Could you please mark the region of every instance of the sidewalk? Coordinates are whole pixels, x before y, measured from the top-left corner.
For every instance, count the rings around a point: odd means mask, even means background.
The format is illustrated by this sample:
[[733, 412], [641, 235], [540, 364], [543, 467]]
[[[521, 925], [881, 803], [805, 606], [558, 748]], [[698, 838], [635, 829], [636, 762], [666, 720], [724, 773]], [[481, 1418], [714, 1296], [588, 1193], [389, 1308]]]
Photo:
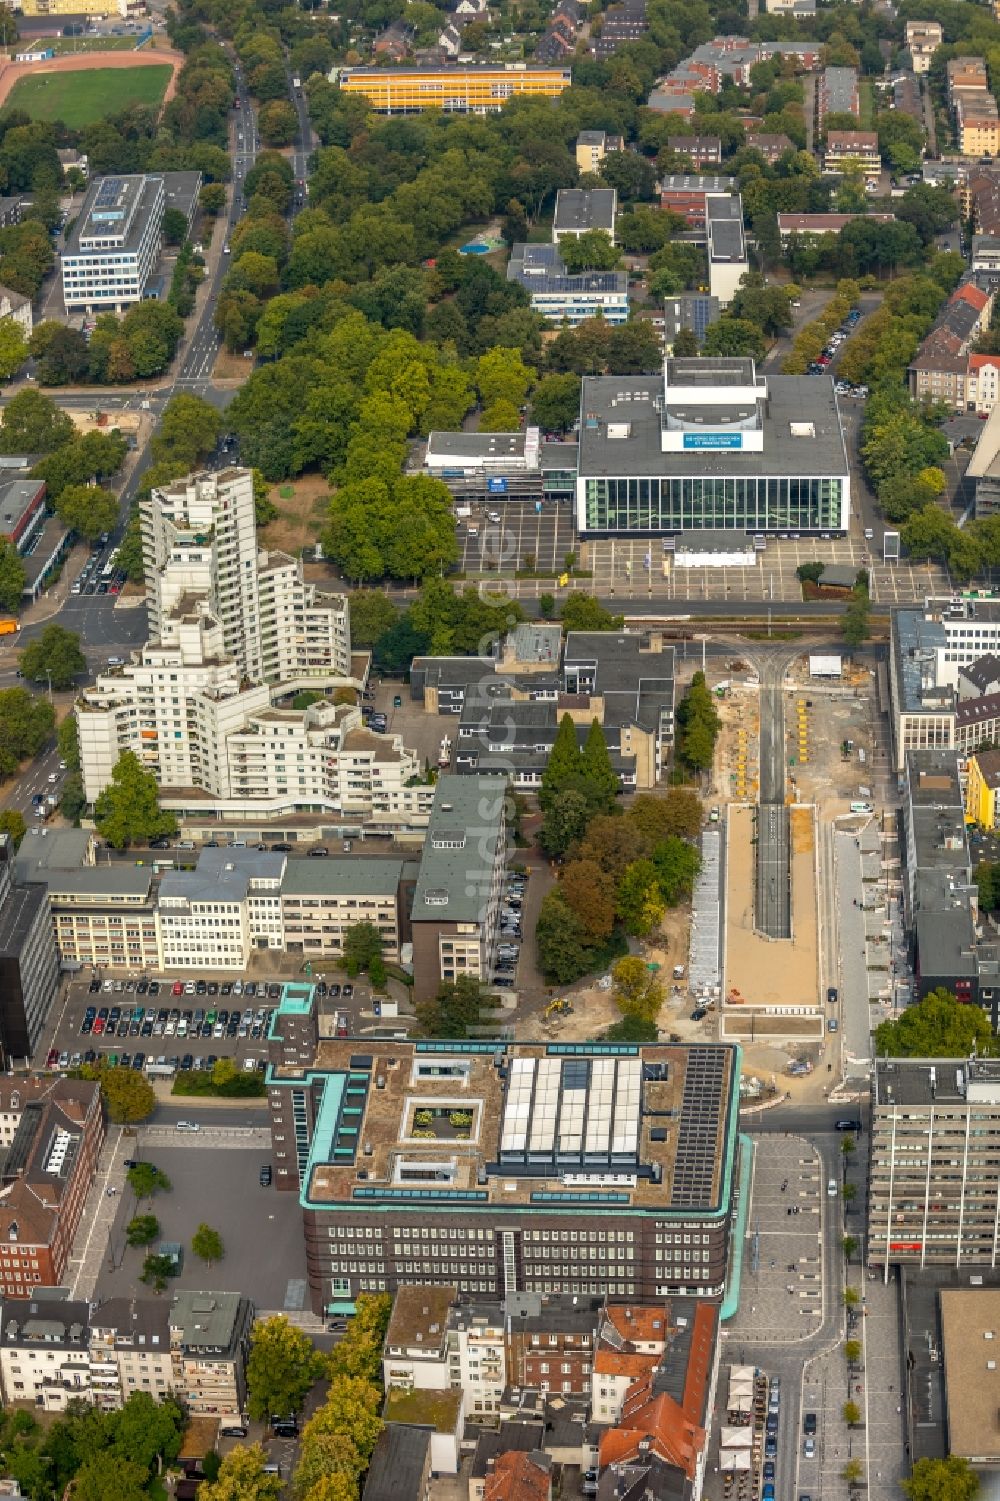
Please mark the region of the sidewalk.
[[[120, 1203], [120, 1196], [126, 1188], [126, 1172], [123, 1163], [134, 1137], [124, 1137], [124, 1126], [110, 1125], [100, 1154], [94, 1179], [89, 1190], [63, 1280], [71, 1298], [89, 1300], [93, 1297], [99, 1277], [106, 1264], [110, 1248], [110, 1235]], [[109, 1187], [116, 1190], [114, 1194], [108, 1194]]]

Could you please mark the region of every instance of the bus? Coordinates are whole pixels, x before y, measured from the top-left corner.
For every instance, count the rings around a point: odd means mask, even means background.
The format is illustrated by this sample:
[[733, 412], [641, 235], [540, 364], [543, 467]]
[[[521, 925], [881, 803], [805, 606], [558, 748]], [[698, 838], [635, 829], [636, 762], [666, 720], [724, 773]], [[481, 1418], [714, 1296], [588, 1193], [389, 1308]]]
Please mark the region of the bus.
[[874, 808], [872, 804], [864, 801], [852, 801], [850, 805], [850, 813], [870, 814], [874, 813]]

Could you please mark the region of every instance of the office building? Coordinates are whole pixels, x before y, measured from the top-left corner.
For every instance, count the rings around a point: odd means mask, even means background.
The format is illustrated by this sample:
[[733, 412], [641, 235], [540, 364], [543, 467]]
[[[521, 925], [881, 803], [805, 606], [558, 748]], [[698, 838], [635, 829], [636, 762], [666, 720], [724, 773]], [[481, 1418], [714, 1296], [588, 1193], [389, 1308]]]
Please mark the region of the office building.
[[96, 178], [89, 187], [80, 213], [71, 227], [61, 257], [63, 302], [67, 312], [122, 311], [142, 298], [161, 252], [166, 193], [163, 175], [136, 175]]
[[572, 83], [572, 72], [569, 66], [545, 67], [522, 63], [502, 64], [462, 63], [437, 67], [407, 67], [368, 69], [349, 67], [335, 71], [335, 78], [343, 93], [364, 96], [375, 111], [391, 114], [418, 113], [431, 107], [450, 113], [487, 113], [500, 111], [508, 100], [514, 98], [555, 98]]
[[192, 1415], [239, 1419], [246, 1407], [246, 1367], [254, 1318], [254, 1307], [250, 1300], [234, 1292], [202, 1292], [180, 1291], [173, 1297], [169, 1314], [170, 1346], [173, 1370], [173, 1390]]
[[311, 1067], [271, 1066], [268, 1081], [277, 1186], [297, 1191], [303, 1208], [310, 1296], [316, 1312], [350, 1310], [358, 1293], [422, 1282], [495, 1297], [525, 1292], [655, 1299], [681, 1294], [717, 1300], [725, 1287], [737, 1127], [739, 1051], [717, 1045], [618, 1047], [598, 1043], [502, 1045], [494, 1042], [375, 1043], [360, 1053], [355, 1043], [320, 1041]]
[[818, 110], [820, 126], [829, 114], [849, 114], [860, 118], [860, 101], [858, 71], [853, 67], [829, 66], [823, 71], [818, 90]]
[[711, 194], [706, 199], [706, 227], [710, 293], [724, 309], [733, 299], [743, 279], [749, 272], [748, 252], [744, 233], [742, 200], [740, 195], [725, 195]]
[[624, 142], [621, 136], [609, 134], [601, 130], [584, 130], [578, 135], [575, 147], [576, 162], [581, 173], [597, 174], [601, 163], [609, 153], [624, 150]]
[[1000, 1402], [1000, 1373], [995, 1355], [995, 1344], [1000, 1326], [1000, 1292], [996, 1287], [973, 1286], [965, 1287], [941, 1287], [938, 1296], [942, 1348], [931, 1355], [942, 1362], [945, 1388], [947, 1455], [966, 1460], [977, 1474], [994, 1472], [1000, 1461], [1000, 1432], [996, 1418]]
[[93, 1381], [90, 1354], [89, 1303], [62, 1297], [58, 1289], [45, 1286], [28, 1300], [5, 1296], [0, 1307], [0, 1379], [7, 1404], [25, 1403], [47, 1412], [65, 1412], [71, 1400], [103, 1406]]
[[929, 72], [935, 51], [942, 45], [943, 36], [942, 27], [937, 21], [906, 21], [905, 26], [905, 35], [906, 47], [910, 55], [911, 67], [914, 74], [920, 75]]
[[878, 183], [882, 168], [877, 133], [873, 131], [833, 130], [827, 133], [823, 162], [823, 172], [829, 174], [861, 174], [868, 182]]
[[1000, 1181], [995, 1167], [1000, 1144], [1000, 1068], [994, 1059], [876, 1059], [872, 1079], [867, 1264], [888, 1274], [888, 1266], [996, 1268], [1000, 1254]]
[[612, 188], [600, 189], [561, 189], [557, 191], [552, 230], [552, 243], [557, 244], [565, 237], [577, 237], [595, 230], [605, 232], [613, 242], [617, 207], [617, 191]]
[[11, 1069], [17, 1060], [27, 1060], [33, 1053], [58, 991], [58, 961], [47, 894], [44, 886], [35, 882], [18, 882], [14, 874], [15, 850], [10, 834], [0, 834], [0, 1063], [4, 1069]]
[[753, 533], [846, 533], [850, 510], [850, 481], [845, 445], [831, 381], [807, 377], [759, 376], [751, 359], [670, 359], [660, 377], [587, 377], [583, 378], [576, 522], [581, 536], [658, 535], [707, 530]]
[[532, 309], [551, 322], [573, 326], [598, 315], [611, 324], [626, 323], [629, 314], [628, 275], [626, 271], [588, 271], [577, 274], [569, 274], [556, 245], [517, 243], [512, 247], [506, 279], [520, 283], [530, 294]]
[[5, 1298], [24, 1299], [32, 1297], [36, 1288], [60, 1286], [67, 1269], [74, 1239], [96, 1169], [105, 1131], [104, 1112], [98, 1083], [64, 1078], [20, 1078], [6, 1077], [0, 1090], [0, 1112], [4, 1120], [4, 1138], [0, 1157], [0, 1292]]
[[415, 1001], [433, 996], [441, 985], [465, 976], [487, 981], [492, 977], [498, 937], [502, 887], [507, 863], [506, 778], [500, 775], [442, 776], [437, 781], [430, 821], [421, 857], [410, 913]]

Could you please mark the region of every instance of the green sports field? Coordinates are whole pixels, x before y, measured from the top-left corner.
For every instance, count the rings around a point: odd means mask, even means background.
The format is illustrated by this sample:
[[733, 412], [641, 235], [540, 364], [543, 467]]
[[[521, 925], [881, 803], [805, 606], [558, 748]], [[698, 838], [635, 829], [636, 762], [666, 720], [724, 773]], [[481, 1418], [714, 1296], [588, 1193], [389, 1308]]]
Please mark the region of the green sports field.
[[169, 65], [150, 65], [131, 68], [102, 68], [72, 72], [53, 73], [21, 79], [14, 87], [5, 103], [5, 108], [23, 110], [34, 119], [51, 122], [62, 120], [68, 127], [79, 128], [120, 111], [130, 105], [158, 106], [162, 100], [172, 72]]

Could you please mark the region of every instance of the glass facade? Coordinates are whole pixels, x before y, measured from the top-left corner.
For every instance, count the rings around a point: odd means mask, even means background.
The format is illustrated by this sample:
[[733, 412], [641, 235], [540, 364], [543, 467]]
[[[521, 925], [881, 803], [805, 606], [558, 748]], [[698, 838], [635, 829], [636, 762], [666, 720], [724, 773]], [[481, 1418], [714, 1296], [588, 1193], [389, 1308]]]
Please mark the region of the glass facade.
[[825, 532], [845, 530], [846, 518], [842, 514], [844, 480], [840, 478], [713, 477], [585, 479], [585, 507], [578, 524], [584, 533], [608, 534], [641, 532], [668, 533], [703, 530], [730, 530], [744, 532], [807, 531]]

